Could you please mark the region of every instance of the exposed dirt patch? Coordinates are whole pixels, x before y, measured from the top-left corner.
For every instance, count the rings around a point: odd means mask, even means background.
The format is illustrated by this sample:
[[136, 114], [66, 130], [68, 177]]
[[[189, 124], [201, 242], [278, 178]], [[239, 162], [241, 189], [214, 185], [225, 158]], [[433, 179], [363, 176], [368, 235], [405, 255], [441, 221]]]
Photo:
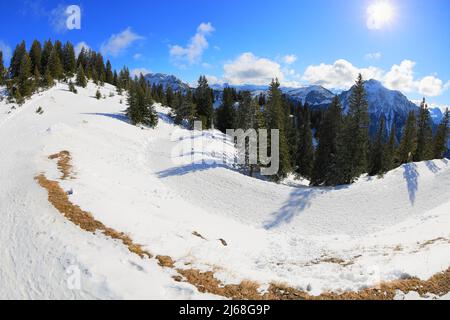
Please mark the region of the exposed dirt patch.
[[223, 239], [219, 239], [219, 240], [223, 246], [228, 246], [227, 242]]
[[71, 157], [70, 152], [66, 151], [62, 151], [58, 153], [50, 156], [49, 157], [50, 160], [58, 159], [58, 163], [57, 161], [58, 168], [62, 174], [61, 179], [65, 180], [69, 178], [73, 179], [74, 175], [72, 171], [73, 168], [71, 164]]

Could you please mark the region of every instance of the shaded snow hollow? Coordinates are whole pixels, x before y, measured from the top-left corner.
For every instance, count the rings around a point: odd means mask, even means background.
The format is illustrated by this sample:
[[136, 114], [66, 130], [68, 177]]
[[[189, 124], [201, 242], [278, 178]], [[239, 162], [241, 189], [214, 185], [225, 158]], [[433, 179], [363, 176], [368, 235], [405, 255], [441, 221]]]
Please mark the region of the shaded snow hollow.
[[[218, 131], [190, 132], [173, 125], [167, 115], [169, 110], [157, 105], [161, 121], [156, 129], [144, 129], [131, 126], [123, 114], [125, 97], [108, 97], [115, 88], [108, 86], [100, 89], [107, 99], [95, 100], [94, 95], [97, 88], [92, 84], [75, 95], [67, 91], [66, 85], [60, 84], [49, 91], [36, 95], [22, 107], [10, 110], [11, 106], [0, 101], [0, 244], [0, 298], [121, 298], [175, 299], [219, 298], [199, 293], [192, 285], [172, 281], [174, 271], [160, 268], [155, 261], [144, 261], [133, 255], [122, 245], [103, 236], [87, 233], [65, 220], [47, 200], [46, 192], [32, 180], [41, 171], [51, 180], [60, 178], [55, 164], [46, 157], [65, 149], [71, 151], [76, 179], [60, 182], [63, 189], [73, 191], [69, 199], [111, 228], [122, 231], [155, 255], [170, 255], [176, 262], [176, 267], [182, 268], [186, 265], [203, 270], [216, 270], [216, 276], [226, 284], [249, 280], [258, 281], [263, 287], [271, 282], [279, 282], [317, 294], [330, 290], [355, 290], [411, 275], [426, 279], [450, 266], [450, 165], [447, 159], [406, 165], [389, 173], [383, 178], [363, 178], [354, 185], [336, 188], [309, 188], [301, 184], [279, 185], [247, 177], [234, 170], [231, 164], [237, 150]], [[196, 156], [209, 160], [226, 158], [225, 164], [189, 164], [184, 162], [190, 155], [179, 148], [182, 143], [197, 143], [203, 137], [209, 151]], [[75, 270], [80, 272], [80, 288], [68, 285]], [[34, 112], [40, 105], [45, 110], [41, 116]], [[205, 238], [193, 236], [194, 230]], [[227, 241], [225, 247], [219, 239]]]

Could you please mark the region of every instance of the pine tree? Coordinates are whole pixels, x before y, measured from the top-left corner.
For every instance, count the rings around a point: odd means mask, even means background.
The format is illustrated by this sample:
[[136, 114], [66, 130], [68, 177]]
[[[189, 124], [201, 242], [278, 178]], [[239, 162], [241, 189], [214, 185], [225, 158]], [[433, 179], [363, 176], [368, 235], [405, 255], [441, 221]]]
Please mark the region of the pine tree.
[[79, 65], [76, 78], [76, 85], [85, 88], [87, 85], [87, 80], [85, 76], [83, 67], [80, 65]]
[[310, 113], [309, 107], [307, 105], [301, 110], [299, 110], [302, 115], [302, 120], [299, 124], [299, 137], [297, 153], [296, 164], [296, 173], [302, 177], [310, 179], [312, 175], [313, 166], [314, 162], [314, 149], [312, 139], [312, 135]]
[[100, 91], [98, 90], [97, 89], [95, 96], [97, 100], [100, 100], [102, 96]]
[[433, 139], [431, 123], [431, 118], [429, 110], [424, 98], [421, 104], [419, 113], [417, 121], [417, 148], [414, 154], [414, 161], [418, 162], [425, 160], [431, 160], [433, 151], [432, 148], [432, 143]]
[[31, 60], [28, 54], [26, 53], [25, 53], [22, 58], [22, 59], [19, 70], [18, 78], [17, 80], [18, 84], [18, 88], [21, 96], [25, 98], [26, 97], [30, 96], [32, 93], [33, 87], [33, 83], [31, 71]]
[[213, 123], [213, 98], [212, 91], [209, 86], [207, 80], [205, 76], [201, 76], [198, 81], [198, 85], [195, 91], [194, 97], [194, 101], [197, 106], [197, 110], [198, 114], [204, 125], [207, 129], [211, 128]]
[[235, 129], [236, 111], [234, 107], [235, 102], [233, 98], [235, 93], [233, 88], [226, 87], [223, 91], [223, 99], [221, 106], [217, 110], [217, 129], [224, 133], [229, 129]]
[[62, 64], [60, 58], [59, 50], [57, 46], [55, 45], [50, 55], [48, 63], [48, 67], [50, 71], [53, 78], [59, 80], [63, 78], [63, 74], [64, 72]]
[[441, 123], [438, 128], [434, 139], [433, 148], [433, 159], [439, 159], [443, 158], [448, 149], [448, 143], [450, 135], [450, 112], [448, 108], [447, 108], [444, 116]]
[[31, 60], [31, 70], [35, 71], [37, 67], [37, 71], [41, 74], [41, 71], [42, 49], [41, 44], [38, 40], [34, 40], [31, 47], [29, 55]]
[[381, 175], [387, 172], [385, 166], [386, 162], [385, 153], [386, 149], [385, 148], [385, 130], [386, 132], [385, 123], [385, 118], [381, 117], [377, 134], [371, 146], [369, 168], [368, 173], [370, 176]]
[[3, 85], [5, 82], [6, 70], [4, 66], [3, 55], [3, 53], [4, 52], [0, 51], [0, 85]]
[[338, 139], [342, 125], [342, 108], [338, 97], [336, 96], [325, 114], [318, 133], [318, 143], [314, 165], [312, 174], [311, 185], [316, 186], [322, 186], [320, 185], [331, 186], [337, 184], [336, 175], [337, 171], [338, 145]]
[[369, 128], [368, 105], [362, 75], [360, 74], [352, 91], [350, 98], [348, 115], [345, 117], [343, 127], [339, 139], [339, 146], [337, 168], [337, 184], [348, 184], [352, 183], [364, 173], [367, 169], [368, 163], [367, 159], [369, 143]]
[[70, 80], [68, 85], [69, 89], [69, 91], [75, 94], [79, 93], [78, 92], [76, 88], [75, 87], [74, 83]]
[[417, 146], [417, 136], [416, 117], [414, 111], [411, 111], [408, 116], [407, 121], [403, 129], [402, 137], [399, 148], [399, 162], [402, 164], [408, 163], [413, 161], [413, 157], [416, 152]]
[[[286, 177], [292, 170], [291, 161], [289, 155], [289, 150], [285, 133], [285, 122], [286, 124], [285, 114], [283, 111], [283, 104], [282, 93], [280, 89], [280, 85], [277, 79], [273, 79], [269, 89], [268, 96], [265, 108], [266, 128], [270, 130], [275, 129], [279, 129], [279, 173], [270, 178], [275, 181], [280, 181]], [[271, 135], [269, 140], [270, 140], [268, 145], [270, 150], [271, 140]]]
[[27, 54], [25, 41], [22, 41], [21, 44], [17, 45], [13, 53], [10, 64], [10, 68], [9, 69], [11, 78], [16, 78], [19, 76], [20, 68], [24, 55]]

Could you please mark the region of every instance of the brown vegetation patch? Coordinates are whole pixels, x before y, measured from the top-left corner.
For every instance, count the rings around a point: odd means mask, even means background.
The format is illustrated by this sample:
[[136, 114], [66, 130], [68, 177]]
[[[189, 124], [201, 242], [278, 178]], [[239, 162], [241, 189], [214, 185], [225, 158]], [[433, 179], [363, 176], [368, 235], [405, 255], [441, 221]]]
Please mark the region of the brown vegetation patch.
[[219, 239], [219, 240], [223, 246], [228, 246], [227, 242], [223, 239]]
[[50, 160], [58, 159], [57, 166], [58, 164], [58, 168], [62, 174], [61, 178], [62, 180], [66, 180], [68, 178], [73, 178], [72, 168], [71, 161], [71, 157], [70, 152], [66, 151], [62, 151], [58, 153], [50, 156], [49, 157]]
[[187, 282], [195, 286], [201, 293], [209, 293], [218, 295], [235, 300], [393, 300], [398, 290], [406, 293], [414, 291], [423, 296], [429, 293], [439, 296], [443, 296], [450, 291], [450, 267], [447, 271], [440, 273], [425, 281], [416, 278], [404, 279], [381, 284], [378, 288], [369, 288], [356, 292], [334, 293], [324, 293], [318, 296], [311, 296], [307, 292], [279, 284], [271, 284], [266, 292], [262, 294], [258, 290], [259, 286], [256, 282], [244, 281], [237, 285], [224, 285], [214, 277], [214, 272], [201, 272], [195, 269], [183, 270], [176, 270], [185, 277]]
[[91, 213], [84, 211], [78, 206], [71, 203], [65, 191], [60, 187], [58, 182], [49, 180], [42, 174], [36, 177], [36, 179], [40, 185], [47, 190], [49, 202], [62, 214], [69, 220], [84, 230], [93, 233], [98, 231], [109, 237], [122, 241], [122, 243], [128, 247], [129, 251], [138, 255], [142, 258], [147, 257], [152, 258], [151, 254], [145, 250], [140, 245], [136, 244], [126, 235], [111, 228], [109, 228], [99, 221], [94, 219]]
[[168, 256], [161, 256], [160, 255], [156, 256], [156, 258], [158, 261], [160, 266], [164, 267], [173, 268], [174, 268], [174, 262], [172, 258]]
[[442, 237], [440, 237], [435, 239], [434, 239], [426, 241], [426, 242], [420, 244], [420, 248], [422, 249], [433, 244], [437, 242], [446, 242], [450, 243], [450, 240]]

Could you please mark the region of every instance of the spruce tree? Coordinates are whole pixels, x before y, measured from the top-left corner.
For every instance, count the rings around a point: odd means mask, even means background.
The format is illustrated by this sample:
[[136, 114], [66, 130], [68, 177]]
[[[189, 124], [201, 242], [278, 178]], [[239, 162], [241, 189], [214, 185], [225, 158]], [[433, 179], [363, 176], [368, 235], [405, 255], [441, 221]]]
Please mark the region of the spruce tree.
[[102, 96], [100, 91], [98, 90], [97, 89], [95, 96], [97, 100], [100, 100]]
[[448, 144], [450, 133], [450, 113], [448, 108], [447, 108], [441, 123], [438, 128], [434, 139], [433, 148], [433, 159], [439, 159], [443, 158], [448, 149]]
[[21, 96], [25, 98], [31, 95], [33, 90], [33, 81], [31, 71], [31, 60], [28, 54], [26, 53], [25, 53], [22, 58], [22, 59], [19, 70], [18, 79], [17, 78], [18, 84], [18, 88]]
[[396, 146], [396, 140], [397, 128], [395, 123], [394, 123], [391, 129], [389, 139], [385, 147], [385, 152], [384, 163], [383, 167], [385, 172], [389, 171], [395, 168], [397, 164], [395, 163], [397, 162], [396, 155], [397, 151]]
[[419, 162], [425, 160], [431, 160], [433, 151], [432, 148], [432, 143], [433, 139], [431, 123], [431, 118], [429, 110], [424, 98], [421, 104], [419, 113], [417, 121], [417, 148], [414, 154], [414, 161]]
[[235, 129], [236, 111], [234, 107], [235, 102], [233, 98], [235, 89], [227, 87], [228, 88], [224, 88], [223, 95], [222, 104], [217, 110], [217, 129], [224, 133], [229, 129]]
[[[273, 79], [268, 92], [268, 98], [265, 107], [266, 128], [270, 130], [275, 129], [279, 130], [279, 169], [277, 174], [271, 177], [272, 180], [278, 182], [287, 177], [287, 176], [292, 170], [291, 161], [289, 155], [289, 150], [285, 133], [285, 122], [286, 124], [285, 114], [283, 111], [283, 104], [282, 93], [280, 89], [280, 84], [277, 79]], [[269, 149], [271, 155], [271, 135], [269, 135]]]
[[296, 173], [302, 177], [310, 179], [312, 175], [312, 173], [314, 162], [314, 149], [312, 139], [311, 120], [310, 115], [310, 111], [308, 105], [304, 105], [306, 106], [300, 111], [302, 115], [302, 120], [299, 124], [299, 137], [297, 153], [296, 164]]
[[0, 51], [0, 85], [3, 85], [5, 83], [6, 71], [5, 66], [4, 68], [3, 53], [4, 52]]
[[352, 183], [364, 173], [367, 171], [368, 161], [367, 161], [369, 142], [369, 126], [368, 105], [362, 75], [360, 74], [352, 90], [349, 102], [349, 108], [348, 115], [345, 117], [343, 127], [339, 139], [339, 156], [337, 166], [339, 168], [336, 173], [338, 174], [337, 179], [338, 184], [348, 184]]
[[311, 185], [316, 186], [322, 186], [320, 185], [331, 186], [339, 183], [336, 179], [337, 175], [338, 143], [338, 139], [342, 125], [342, 109], [339, 98], [336, 95], [331, 105], [325, 113], [324, 117], [319, 129], [318, 136], [318, 144], [312, 174]]
[[76, 85], [85, 88], [87, 85], [87, 80], [84, 73], [84, 69], [83, 69], [82, 65], [79, 65], [76, 78]]
[[41, 72], [44, 71], [44, 74], [48, 66], [50, 59], [51, 54], [53, 50], [53, 45], [50, 39], [44, 43], [44, 44], [41, 56]]
[[169, 84], [169, 86], [167, 86], [165, 94], [166, 105], [170, 108], [173, 108], [174, 102], [174, 93], [172, 88]]
[[69, 42], [66, 42], [63, 48], [63, 68], [65, 73], [69, 76], [73, 76], [77, 70], [77, 62], [75, 52], [73, 45]]
[[400, 143], [398, 152], [399, 162], [402, 164], [408, 163], [413, 161], [413, 157], [416, 153], [417, 147], [417, 136], [416, 117], [414, 111], [411, 111], [408, 116], [407, 121], [403, 129], [402, 138]]
[[53, 86], [55, 84], [49, 68], [48, 65], [44, 72], [43, 83], [44, 87], [49, 88]]
[[60, 59], [59, 48], [55, 46], [52, 51], [50, 55], [48, 63], [48, 67], [50, 71], [53, 78], [59, 80], [63, 78], [63, 74], [64, 72], [62, 64]]
[[10, 68], [9, 69], [11, 78], [16, 78], [19, 76], [20, 68], [24, 55], [27, 54], [25, 41], [22, 41], [21, 44], [17, 45], [13, 53], [10, 64]]
[[178, 105], [176, 107], [174, 120], [175, 124], [181, 125], [185, 119], [186, 120], [190, 129], [192, 129], [194, 125], [196, 118], [197, 111], [195, 103], [193, 101], [193, 94], [191, 90], [187, 90], [186, 94], [184, 97], [181, 92], [177, 93], [178, 100], [177, 98]]
[[34, 40], [31, 47], [29, 55], [31, 60], [31, 70], [35, 71], [37, 68], [37, 70], [41, 75], [41, 67], [42, 53], [42, 49], [41, 44], [38, 40]]
[[197, 110], [198, 114], [204, 125], [208, 129], [212, 128], [213, 121], [213, 98], [212, 91], [209, 86], [207, 80], [205, 76], [201, 76], [198, 81], [198, 85], [195, 91], [194, 97], [194, 101], [197, 106]]
[[385, 130], [386, 132], [385, 123], [385, 118], [382, 116], [379, 122], [379, 127], [375, 138], [371, 146], [369, 167], [368, 174], [371, 176], [379, 175], [383, 175], [387, 171], [385, 167], [386, 162], [385, 153], [386, 149], [385, 148]]
[[[109, 84], [114, 84], [114, 75], [112, 69], [111, 62], [108, 60], [107, 59], [106, 67], [105, 82]], [[116, 76], [117, 78], [117, 75]]]

